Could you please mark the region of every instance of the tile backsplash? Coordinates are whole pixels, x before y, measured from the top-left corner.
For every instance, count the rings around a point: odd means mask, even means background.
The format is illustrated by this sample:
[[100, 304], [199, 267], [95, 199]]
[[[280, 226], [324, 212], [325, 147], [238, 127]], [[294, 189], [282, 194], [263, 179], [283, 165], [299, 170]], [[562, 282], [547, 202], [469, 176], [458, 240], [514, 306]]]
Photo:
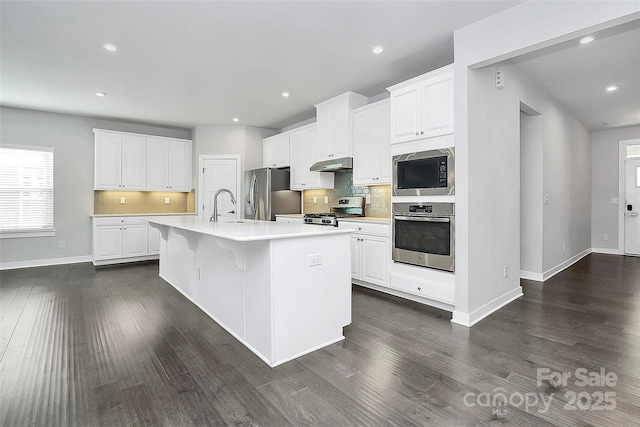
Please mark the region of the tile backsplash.
[[[335, 189], [325, 190], [307, 190], [303, 192], [303, 205], [304, 213], [318, 213], [329, 212], [329, 208], [337, 203], [337, 199], [348, 196], [360, 196], [364, 197], [369, 193], [371, 204], [365, 204], [365, 215], [373, 217], [382, 217], [389, 218], [391, 215], [391, 185], [384, 185], [364, 187], [354, 186], [352, 172], [335, 173], [334, 185]], [[324, 204], [326, 195], [328, 203]]]
[[[131, 191], [100, 191], [96, 190], [94, 193], [94, 214], [121, 214], [154, 213], [183, 213], [187, 212], [191, 213], [195, 212], [195, 190], [189, 193], [179, 192], [153, 192]], [[125, 204], [121, 203], [120, 197], [125, 197]], [[165, 205], [165, 197], [169, 197], [169, 203]]]

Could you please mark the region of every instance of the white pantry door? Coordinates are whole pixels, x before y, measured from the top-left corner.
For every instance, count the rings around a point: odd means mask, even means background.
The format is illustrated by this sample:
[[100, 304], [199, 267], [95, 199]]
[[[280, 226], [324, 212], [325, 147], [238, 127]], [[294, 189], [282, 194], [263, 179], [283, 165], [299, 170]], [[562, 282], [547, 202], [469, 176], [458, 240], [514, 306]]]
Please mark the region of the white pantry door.
[[627, 159], [626, 164], [626, 194], [625, 217], [625, 253], [632, 255], [640, 255], [640, 159]]
[[242, 198], [239, 193], [240, 189], [239, 171], [240, 165], [239, 157], [229, 156], [202, 156], [200, 161], [201, 189], [201, 194], [199, 200], [199, 208], [204, 220], [208, 220], [211, 216], [213, 212], [214, 203], [213, 198], [218, 189], [225, 188], [233, 192], [236, 199], [236, 204], [232, 204], [230, 195], [226, 192], [222, 193], [218, 196], [218, 220], [231, 220], [239, 218], [239, 209]]

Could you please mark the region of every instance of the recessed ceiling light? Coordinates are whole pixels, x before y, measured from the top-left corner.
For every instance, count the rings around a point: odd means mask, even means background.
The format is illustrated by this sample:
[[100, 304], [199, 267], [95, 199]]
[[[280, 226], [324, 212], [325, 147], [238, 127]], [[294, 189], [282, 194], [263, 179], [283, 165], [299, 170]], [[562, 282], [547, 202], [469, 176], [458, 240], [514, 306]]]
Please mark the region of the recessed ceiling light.
[[581, 44], [587, 44], [593, 42], [595, 38], [592, 36], [587, 36], [583, 38], [580, 41]]
[[241, 120], [239, 118], [235, 117], [231, 120], [233, 120], [233, 122], [238, 122]]
[[105, 43], [102, 45], [104, 49], [111, 52], [115, 52], [119, 50], [118, 46], [112, 43]]
[[104, 92], [97, 91], [96, 93], [95, 91], [95, 95], [99, 97], [105, 97], [107, 94]]
[[375, 54], [379, 54], [383, 52], [384, 51], [384, 47], [380, 45], [373, 47], [372, 52]]
[[618, 88], [618, 86], [613, 85], [608, 87], [605, 89], [609, 92], [612, 92], [617, 90]]
[[282, 96], [286, 98], [290, 96], [289, 92], [282, 92]]

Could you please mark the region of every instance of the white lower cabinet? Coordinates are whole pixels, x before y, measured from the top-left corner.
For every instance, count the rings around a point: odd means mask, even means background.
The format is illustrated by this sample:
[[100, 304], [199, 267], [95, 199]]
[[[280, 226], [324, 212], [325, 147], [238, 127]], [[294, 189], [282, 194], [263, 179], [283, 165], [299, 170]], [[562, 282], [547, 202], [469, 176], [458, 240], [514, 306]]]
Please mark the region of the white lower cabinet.
[[351, 261], [352, 279], [359, 281], [375, 284], [380, 286], [389, 287], [390, 233], [390, 226], [386, 224], [371, 223], [352, 221], [339, 221], [339, 228], [350, 228], [356, 231], [351, 235]]
[[115, 216], [113, 217], [93, 217], [93, 265], [102, 265], [145, 260], [157, 259], [160, 252], [160, 231], [149, 226], [145, 216]]

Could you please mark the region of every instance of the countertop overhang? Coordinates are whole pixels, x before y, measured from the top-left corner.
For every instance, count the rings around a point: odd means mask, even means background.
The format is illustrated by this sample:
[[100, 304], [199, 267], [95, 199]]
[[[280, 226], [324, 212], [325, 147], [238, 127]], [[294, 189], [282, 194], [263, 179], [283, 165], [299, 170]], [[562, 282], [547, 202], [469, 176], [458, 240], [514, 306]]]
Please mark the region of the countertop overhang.
[[157, 225], [161, 227], [171, 227], [195, 233], [237, 241], [254, 241], [306, 237], [334, 234], [348, 234], [353, 230], [317, 225], [284, 223], [272, 221], [242, 220], [211, 222], [204, 220], [199, 217], [158, 217], [147, 219], [152, 226]]

